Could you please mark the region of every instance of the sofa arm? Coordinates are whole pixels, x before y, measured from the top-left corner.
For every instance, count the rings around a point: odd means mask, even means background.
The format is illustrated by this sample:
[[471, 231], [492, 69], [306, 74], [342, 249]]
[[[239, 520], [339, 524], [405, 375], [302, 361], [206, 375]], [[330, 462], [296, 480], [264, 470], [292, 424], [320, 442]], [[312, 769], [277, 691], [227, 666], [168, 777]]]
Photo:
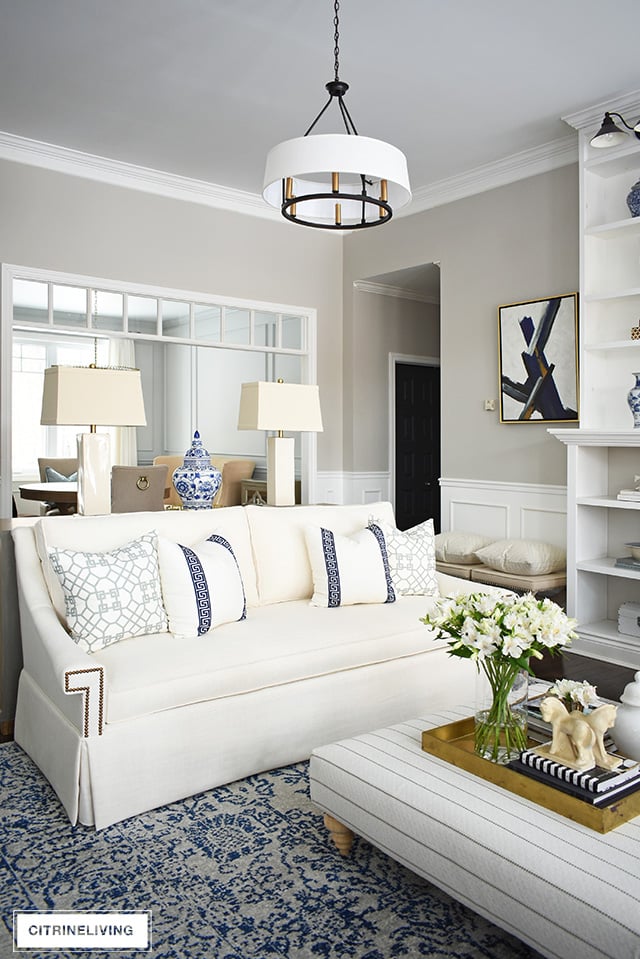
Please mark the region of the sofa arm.
[[65, 716], [84, 738], [102, 734], [104, 716], [105, 679], [103, 667], [73, 642], [60, 622], [50, 599], [35, 546], [32, 528], [20, 528], [13, 531], [15, 551], [24, 668], [43, 693]]

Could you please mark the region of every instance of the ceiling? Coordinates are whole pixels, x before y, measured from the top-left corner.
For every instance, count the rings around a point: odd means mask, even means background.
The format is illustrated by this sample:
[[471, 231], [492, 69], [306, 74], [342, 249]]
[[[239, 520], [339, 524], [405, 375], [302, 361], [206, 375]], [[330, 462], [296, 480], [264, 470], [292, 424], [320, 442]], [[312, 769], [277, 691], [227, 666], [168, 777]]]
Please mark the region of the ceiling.
[[[333, 77], [333, 0], [0, 0], [0, 131], [253, 194], [261, 193], [264, 160], [269, 148], [281, 140], [302, 135], [326, 100], [324, 84]], [[351, 85], [346, 101], [359, 133], [389, 141], [406, 152], [413, 191], [573, 134], [561, 116], [638, 88], [637, 40], [640, 30], [639, 0], [413, 0], [340, 0], [340, 76]], [[318, 127], [316, 132], [339, 132], [338, 113]]]

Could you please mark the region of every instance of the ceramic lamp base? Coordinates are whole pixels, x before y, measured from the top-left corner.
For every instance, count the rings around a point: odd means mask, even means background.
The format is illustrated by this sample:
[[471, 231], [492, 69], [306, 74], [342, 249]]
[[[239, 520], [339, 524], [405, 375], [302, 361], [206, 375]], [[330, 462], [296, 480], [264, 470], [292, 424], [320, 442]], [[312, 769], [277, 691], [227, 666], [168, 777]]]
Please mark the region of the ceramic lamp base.
[[77, 436], [78, 455], [78, 479], [77, 510], [79, 514], [88, 515], [107, 514], [111, 512], [111, 499], [110, 476], [111, 471], [110, 438], [108, 434], [86, 432]]
[[267, 443], [267, 504], [274, 506], [295, 506], [295, 475], [294, 446], [295, 442], [293, 437], [285, 437], [269, 436]]

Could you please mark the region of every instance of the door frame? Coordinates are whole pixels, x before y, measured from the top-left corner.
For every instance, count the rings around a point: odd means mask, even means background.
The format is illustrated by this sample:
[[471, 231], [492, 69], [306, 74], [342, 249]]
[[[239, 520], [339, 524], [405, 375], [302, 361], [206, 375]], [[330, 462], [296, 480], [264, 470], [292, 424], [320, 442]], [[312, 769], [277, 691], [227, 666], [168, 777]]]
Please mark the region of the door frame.
[[419, 365], [423, 366], [440, 367], [441, 363], [440, 357], [430, 356], [417, 356], [394, 353], [389, 353], [388, 357], [389, 367], [388, 381], [389, 385], [388, 403], [389, 415], [389, 498], [395, 509], [396, 481], [396, 391], [396, 366], [400, 364]]

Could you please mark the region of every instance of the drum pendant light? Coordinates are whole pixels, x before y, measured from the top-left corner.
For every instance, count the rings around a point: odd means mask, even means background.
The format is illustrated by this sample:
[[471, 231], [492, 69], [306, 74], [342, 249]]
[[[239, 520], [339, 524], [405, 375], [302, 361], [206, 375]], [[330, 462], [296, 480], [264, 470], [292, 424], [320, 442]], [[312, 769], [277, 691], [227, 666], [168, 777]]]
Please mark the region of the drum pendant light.
[[[263, 193], [266, 202], [279, 209], [287, 220], [307, 226], [336, 230], [352, 230], [375, 226], [388, 222], [396, 210], [410, 201], [411, 197], [406, 158], [400, 150], [386, 142], [359, 135], [343, 99], [350, 85], [339, 79], [339, 1], [334, 0], [334, 79], [326, 84], [329, 99], [302, 137], [285, 141], [272, 148], [267, 157]], [[311, 135], [316, 124], [334, 101], [338, 106], [345, 129], [345, 134]]]

